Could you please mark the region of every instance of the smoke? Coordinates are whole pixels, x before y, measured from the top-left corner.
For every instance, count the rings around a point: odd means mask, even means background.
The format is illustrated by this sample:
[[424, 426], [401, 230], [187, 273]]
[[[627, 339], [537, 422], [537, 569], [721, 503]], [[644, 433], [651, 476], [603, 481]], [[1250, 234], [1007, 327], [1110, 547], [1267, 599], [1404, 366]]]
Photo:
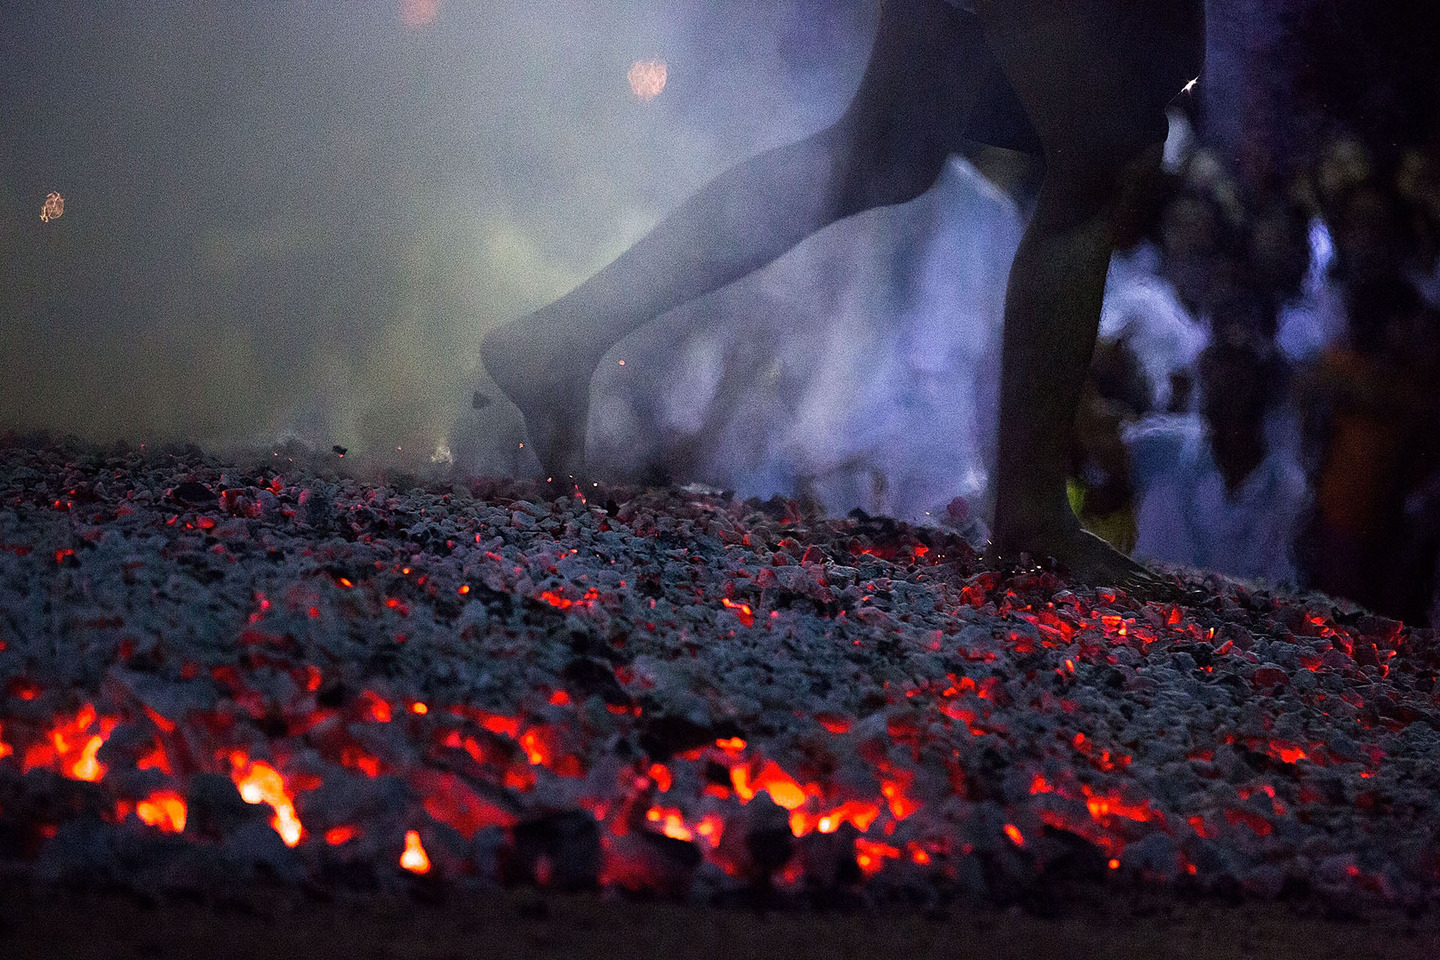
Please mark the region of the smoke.
[[[725, 4], [535, 0], [525, 3], [389, 0], [75, 5], [47, 0], [8, 8], [0, 55], [0, 429], [45, 429], [95, 439], [186, 439], [215, 447], [266, 442], [287, 435], [393, 459], [429, 459], [484, 380], [475, 363], [482, 333], [559, 295], [612, 258], [703, 181], [744, 157], [817, 128], [841, 110], [863, 67], [872, 9], [817, 0], [728, 0]], [[648, 103], [633, 94], [626, 73], [639, 59], [668, 62], [668, 86]], [[41, 205], [52, 190], [66, 198], [63, 218], [41, 222]], [[497, 403], [485, 428], [497, 436], [515, 428]]]
[[[471, 410], [472, 393], [497, 396], [476, 361], [485, 331], [554, 300], [615, 257], [695, 189], [735, 162], [817, 130], [839, 114], [855, 89], [868, 52], [876, 4], [811, 0], [462, 2], [458, 0], [353, 0], [348, 3], [205, 0], [184, 4], [113, 3], [90, 7], [40, 0], [7, 10], [0, 59], [0, 429], [44, 429], [99, 440], [185, 439], [218, 449], [295, 437], [324, 449], [338, 443], [372, 464], [423, 465], [453, 449], [465, 470], [522, 473], [532, 468], [513, 409], [499, 400]], [[926, 198], [835, 225], [747, 280], [674, 312], [617, 347], [597, 376], [590, 440], [592, 460], [611, 473], [653, 479], [657, 463], [674, 475], [757, 494], [813, 492], [830, 506], [917, 516], [960, 494], [983, 498], [993, 441], [994, 364], [1006, 269], [1021, 227], [1016, 210], [958, 160]], [[1239, 60], [1220, 52], [1212, 114], [1234, 98]], [[65, 216], [47, 223], [38, 214], [51, 190], [66, 197]]]

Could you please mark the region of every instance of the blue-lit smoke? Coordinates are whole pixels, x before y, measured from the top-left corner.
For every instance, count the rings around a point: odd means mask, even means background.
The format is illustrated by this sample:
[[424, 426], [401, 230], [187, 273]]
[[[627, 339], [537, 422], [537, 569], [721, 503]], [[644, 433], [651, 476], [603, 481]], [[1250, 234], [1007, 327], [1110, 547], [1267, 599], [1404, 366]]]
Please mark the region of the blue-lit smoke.
[[[439, 0], [434, 21], [416, 26], [404, 0], [272, 3], [255, 0], [84, 7], [44, 0], [9, 11], [0, 44], [0, 429], [37, 427], [99, 439], [192, 439], [215, 447], [294, 435], [323, 447], [339, 442], [376, 463], [426, 464], [442, 446], [475, 471], [527, 470], [512, 409], [499, 400], [471, 411], [472, 391], [493, 395], [475, 361], [483, 332], [559, 296], [619, 253], [699, 185], [734, 162], [822, 127], [843, 109], [865, 63], [875, 4], [782, 0], [475, 3]], [[767, 270], [675, 314], [616, 348], [597, 378], [590, 447], [597, 465], [635, 474], [654, 461], [683, 462], [697, 478], [750, 493], [813, 491], [829, 505], [918, 515], [958, 494], [982, 495], [993, 432], [994, 367], [1005, 272], [1021, 226], [1013, 206], [957, 161], [930, 195], [906, 207], [877, 211], [819, 234]], [[669, 62], [669, 85], [658, 99], [642, 104], [625, 83], [629, 65], [653, 57]], [[39, 206], [51, 189], [67, 196], [65, 218], [43, 225]]]

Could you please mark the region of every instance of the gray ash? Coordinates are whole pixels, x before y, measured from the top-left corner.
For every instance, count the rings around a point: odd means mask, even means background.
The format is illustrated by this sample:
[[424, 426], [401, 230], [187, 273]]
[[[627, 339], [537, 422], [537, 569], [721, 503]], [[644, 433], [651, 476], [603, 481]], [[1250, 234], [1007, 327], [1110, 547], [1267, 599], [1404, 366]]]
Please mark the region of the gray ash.
[[1068, 891], [1167, 886], [1179, 893], [1427, 903], [1440, 887], [1440, 743], [1435, 636], [1317, 595], [1287, 596], [1214, 577], [1175, 573], [1177, 602], [1070, 584], [1052, 571], [989, 569], [955, 533], [862, 516], [828, 518], [794, 500], [742, 501], [705, 489], [567, 488], [493, 480], [402, 485], [335, 474], [335, 462], [221, 461], [194, 450], [152, 452], [10, 442], [0, 448], [0, 862], [35, 879], [183, 892], [261, 880], [339, 888], [500, 883], [632, 891], [707, 902], [764, 892], [797, 901], [1023, 902]]

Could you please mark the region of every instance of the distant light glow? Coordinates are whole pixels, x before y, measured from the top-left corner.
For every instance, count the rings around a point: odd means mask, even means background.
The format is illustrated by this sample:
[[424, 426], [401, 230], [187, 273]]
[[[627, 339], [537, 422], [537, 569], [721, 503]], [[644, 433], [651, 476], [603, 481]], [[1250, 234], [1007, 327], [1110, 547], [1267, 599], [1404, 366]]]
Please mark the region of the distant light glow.
[[645, 102], [653, 100], [661, 94], [665, 87], [668, 79], [668, 67], [664, 60], [646, 60], [634, 62], [628, 71], [627, 78], [635, 98]]
[[436, 18], [438, 12], [439, 0], [402, 0], [400, 7], [400, 19], [405, 26], [411, 28], [420, 28], [430, 25]]
[[41, 212], [41, 221], [48, 222], [59, 219], [63, 215], [65, 202], [63, 196], [57, 192], [51, 192], [47, 196]]

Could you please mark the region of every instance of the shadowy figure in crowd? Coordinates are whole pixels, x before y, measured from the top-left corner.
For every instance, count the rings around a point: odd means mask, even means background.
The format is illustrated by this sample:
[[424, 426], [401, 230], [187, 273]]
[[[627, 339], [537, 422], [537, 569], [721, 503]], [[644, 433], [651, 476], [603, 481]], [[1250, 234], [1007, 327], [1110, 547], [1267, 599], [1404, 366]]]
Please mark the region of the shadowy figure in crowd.
[[1298, 579], [1292, 548], [1309, 498], [1306, 476], [1291, 452], [1267, 437], [1267, 417], [1284, 395], [1285, 368], [1272, 341], [1245, 322], [1221, 322], [1197, 362], [1200, 413], [1150, 417], [1125, 432], [1139, 496], [1137, 556], [1144, 559], [1205, 568], [1243, 578], [1295, 584]]
[[1012, 267], [1005, 312], [993, 549], [1002, 558], [1054, 559], [1078, 578], [1115, 583], [1148, 577], [1142, 567], [1081, 529], [1066, 499], [1066, 478], [1076, 410], [1096, 338], [1108, 266], [1114, 248], [1133, 239], [1160, 178], [1168, 105], [1201, 71], [1204, 41], [1203, 0], [881, 0], [879, 25], [868, 64], [854, 99], [837, 122], [806, 139], [757, 156], [717, 176], [614, 262], [558, 302], [491, 332], [481, 348], [485, 368], [520, 411], [545, 476], [584, 476], [590, 378], [604, 353], [624, 337], [664, 312], [760, 269], [826, 225], [875, 207], [911, 201], [933, 186], [949, 154], [969, 155], [978, 143], [1039, 154], [1045, 173], [1030, 222]]
[[1440, 435], [1440, 362], [1436, 341], [1440, 325], [1408, 281], [1396, 275], [1367, 277], [1351, 287], [1349, 343], [1326, 350], [1307, 384], [1307, 404], [1324, 420], [1321, 463], [1316, 484], [1316, 511], [1312, 536], [1312, 586], [1385, 613], [1418, 622], [1426, 617], [1428, 575], [1432, 574], [1435, 531], [1420, 530], [1416, 524], [1435, 510], [1425, 506], [1437, 464], [1437, 439]]

